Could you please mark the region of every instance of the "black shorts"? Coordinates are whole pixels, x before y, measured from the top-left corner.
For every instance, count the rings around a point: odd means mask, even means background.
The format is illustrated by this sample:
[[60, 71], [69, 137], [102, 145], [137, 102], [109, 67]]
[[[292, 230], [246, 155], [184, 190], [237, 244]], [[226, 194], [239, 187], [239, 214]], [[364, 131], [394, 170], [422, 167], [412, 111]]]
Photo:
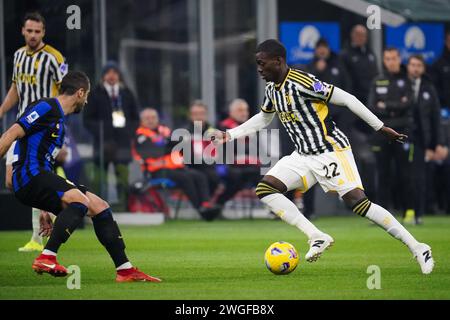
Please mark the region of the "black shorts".
[[27, 185], [15, 192], [15, 197], [20, 200], [20, 202], [31, 207], [47, 211], [57, 215], [63, 210], [62, 202], [61, 198], [64, 193], [72, 189], [79, 189], [82, 193], [86, 194], [87, 188], [81, 185], [76, 185], [52, 172], [43, 171], [32, 178]]

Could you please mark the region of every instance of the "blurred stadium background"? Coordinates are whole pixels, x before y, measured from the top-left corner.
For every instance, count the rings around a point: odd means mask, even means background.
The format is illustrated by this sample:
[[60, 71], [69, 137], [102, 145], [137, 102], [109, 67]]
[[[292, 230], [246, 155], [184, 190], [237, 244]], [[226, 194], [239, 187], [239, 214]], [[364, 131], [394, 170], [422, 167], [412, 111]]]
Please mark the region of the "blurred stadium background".
[[[331, 49], [338, 53], [349, 43], [351, 28], [358, 24], [366, 25], [369, 6], [374, 4], [381, 8], [382, 29], [369, 30], [369, 42], [378, 62], [378, 70], [382, 71], [382, 49], [387, 46], [395, 46], [401, 51], [404, 63], [409, 53], [423, 53], [429, 66], [440, 57], [445, 48], [445, 34], [450, 28], [450, 0], [413, 1], [399, 0], [341, 0], [302, 1], [290, 0], [65, 0], [20, 0], [10, 1], [0, 0], [0, 82], [1, 96], [5, 96], [10, 85], [14, 51], [24, 45], [20, 31], [21, 20], [26, 12], [37, 10], [47, 19], [45, 42], [57, 48], [65, 57], [71, 70], [84, 70], [95, 84], [99, 83], [104, 65], [111, 60], [117, 61], [125, 82], [134, 94], [139, 108], [152, 107], [157, 109], [163, 123], [173, 129], [181, 126], [187, 121], [189, 103], [200, 98], [209, 108], [209, 123], [216, 124], [227, 116], [228, 104], [235, 98], [243, 98], [249, 103], [251, 115], [256, 113], [262, 98], [264, 85], [257, 75], [253, 54], [257, 43], [268, 38], [279, 38], [287, 46], [290, 64], [305, 65], [312, 60], [315, 43], [322, 37], [328, 40]], [[77, 182], [92, 186], [94, 178], [94, 139], [85, 128], [82, 116], [70, 118], [68, 123], [72, 138], [76, 143], [72, 161], [66, 168], [68, 176]], [[228, 218], [271, 217], [254, 196], [243, 193], [229, 202], [223, 216]], [[114, 186], [116, 178], [111, 166], [106, 174], [101, 176], [98, 192], [116, 208], [116, 212], [128, 212], [128, 203], [119, 197]], [[326, 197], [321, 191], [314, 194], [314, 216], [351, 214], [336, 197]], [[431, 184], [445, 194], [433, 195], [431, 209], [436, 213], [449, 213], [445, 199], [450, 198], [449, 189], [445, 182]], [[65, 26], [68, 18], [67, 8], [73, 4], [81, 8], [81, 29], [70, 30]], [[186, 201], [182, 201], [178, 217], [198, 219]], [[129, 185], [140, 179], [139, 166], [131, 162], [129, 166]], [[448, 160], [435, 165], [444, 167], [439, 176], [450, 183]], [[170, 216], [174, 218], [178, 199], [169, 191]], [[12, 111], [2, 119], [3, 130], [16, 119]], [[286, 153], [286, 146], [276, 141], [273, 157]], [[447, 125], [450, 106], [442, 105], [442, 126]], [[4, 159], [0, 166], [0, 189], [4, 188]], [[370, 160], [367, 169], [360, 164], [363, 179], [371, 169]], [[2, 190], [2, 199], [9, 199], [8, 191]], [[295, 198], [302, 207], [302, 196], [297, 194]], [[17, 208], [12, 199], [7, 208]], [[100, 154], [104, 153], [103, 144], [99, 142]], [[160, 216], [153, 221], [162, 222], [164, 218]], [[280, 124], [274, 122], [273, 129]], [[367, 186], [369, 193], [374, 191]]]

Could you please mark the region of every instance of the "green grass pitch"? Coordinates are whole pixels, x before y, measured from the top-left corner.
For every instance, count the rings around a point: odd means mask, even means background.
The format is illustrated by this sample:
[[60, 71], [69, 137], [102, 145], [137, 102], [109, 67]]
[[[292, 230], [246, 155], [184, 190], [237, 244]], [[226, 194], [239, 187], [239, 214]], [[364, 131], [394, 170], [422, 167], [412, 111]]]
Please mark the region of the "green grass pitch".
[[[331, 217], [315, 221], [318, 227], [332, 235], [337, 242], [317, 263], [309, 264], [303, 260], [308, 247], [305, 236], [296, 229], [280, 221], [261, 220], [219, 221], [211, 223], [188, 221], [171, 221], [157, 227], [121, 227], [127, 246], [127, 252], [132, 262], [142, 270], [164, 279], [161, 284], [145, 283], [116, 284], [114, 268], [108, 255], [99, 244], [91, 227], [77, 231], [60, 251], [59, 262], [65, 265], [78, 265], [81, 270], [81, 290], [68, 290], [65, 278], [54, 278], [47, 275], [38, 276], [30, 268], [36, 253], [20, 253], [16, 250], [28, 239], [30, 232], [0, 232], [0, 299], [149, 299], [214, 300], [253, 299], [293, 300], [302, 299], [450, 299], [450, 217], [430, 217], [425, 219], [426, 225], [408, 228], [416, 238], [431, 245], [436, 263], [435, 271], [429, 276], [422, 275], [418, 266], [405, 246], [392, 238], [381, 229], [358, 217]], [[264, 252], [271, 243], [280, 240], [288, 241], [296, 246], [301, 258], [299, 266], [291, 275], [279, 276], [271, 274], [266, 268], [263, 261]], [[367, 267], [375, 264], [381, 268], [381, 290], [371, 290], [367, 289]]]

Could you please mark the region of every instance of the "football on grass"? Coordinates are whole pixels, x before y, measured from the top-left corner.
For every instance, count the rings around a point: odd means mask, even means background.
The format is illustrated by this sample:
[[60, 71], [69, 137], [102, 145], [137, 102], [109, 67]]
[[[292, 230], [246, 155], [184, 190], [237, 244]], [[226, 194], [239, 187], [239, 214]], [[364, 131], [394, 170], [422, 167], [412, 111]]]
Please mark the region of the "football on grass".
[[292, 244], [282, 241], [273, 243], [266, 251], [265, 254], [265, 263], [268, 269], [273, 273], [277, 275], [283, 275], [288, 274], [295, 270], [298, 264], [299, 260], [299, 256], [295, 248]]

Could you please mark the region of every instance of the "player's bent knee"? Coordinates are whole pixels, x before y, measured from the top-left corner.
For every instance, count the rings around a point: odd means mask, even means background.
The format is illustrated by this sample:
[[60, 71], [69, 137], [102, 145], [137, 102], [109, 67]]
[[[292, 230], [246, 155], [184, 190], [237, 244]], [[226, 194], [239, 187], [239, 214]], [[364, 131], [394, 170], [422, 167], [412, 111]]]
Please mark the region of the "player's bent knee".
[[62, 198], [61, 199], [64, 203], [68, 204], [73, 203], [78, 203], [82, 204], [87, 207], [89, 207], [90, 203], [90, 201], [87, 196], [86, 196], [77, 189], [72, 189], [70, 190], [65, 192]]
[[281, 191], [270, 183], [263, 180], [264, 181], [259, 182], [256, 188], [256, 195], [257, 195], [259, 199], [263, 199], [265, 197], [273, 194], [277, 194], [282, 193]]
[[102, 212], [106, 210], [110, 207], [108, 203], [106, 201], [99, 199], [101, 200], [96, 200], [90, 200], [89, 211], [89, 216], [92, 217], [97, 215]]
[[366, 197], [357, 202], [352, 208], [352, 211], [357, 214], [363, 217], [365, 217], [370, 208], [372, 204], [372, 202]]
[[365, 217], [370, 208], [372, 204], [372, 203], [367, 197], [365, 193], [362, 189], [357, 188], [349, 192], [342, 197], [342, 198], [347, 205], [351, 208], [353, 212], [363, 217]]
[[87, 192], [86, 195], [89, 200], [89, 216], [91, 217], [95, 216], [111, 207], [109, 205], [106, 201], [105, 201], [91, 192]]
[[356, 188], [345, 194], [342, 198], [348, 207], [352, 208], [353, 207], [358, 203], [363, 200], [367, 198], [367, 197], [362, 189]]

